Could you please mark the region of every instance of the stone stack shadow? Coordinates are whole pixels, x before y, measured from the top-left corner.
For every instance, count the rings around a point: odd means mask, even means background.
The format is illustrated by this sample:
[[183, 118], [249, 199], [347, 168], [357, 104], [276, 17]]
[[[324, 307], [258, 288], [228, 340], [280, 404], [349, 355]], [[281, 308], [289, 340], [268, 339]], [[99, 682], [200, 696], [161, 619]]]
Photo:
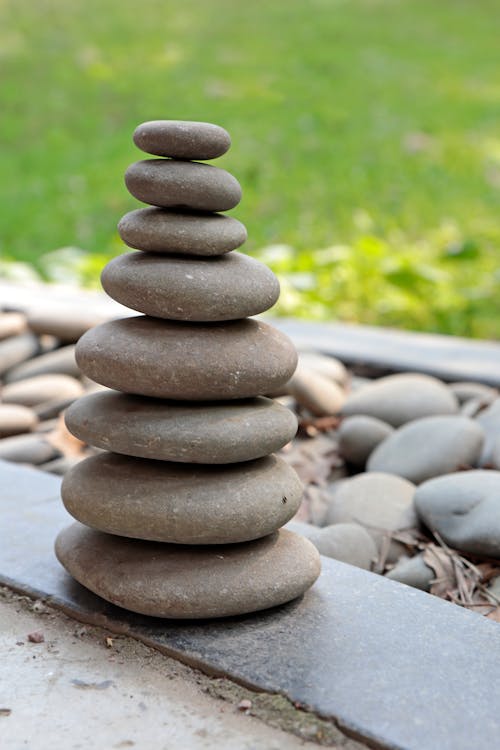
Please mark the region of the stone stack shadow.
[[121, 219], [118, 230], [125, 243], [138, 250], [115, 258], [104, 269], [101, 281], [107, 294], [142, 315], [107, 322], [88, 331], [77, 344], [77, 361], [84, 374], [108, 388], [80, 399], [66, 411], [66, 425], [75, 436], [103, 451], [79, 463], [65, 477], [61, 492], [66, 509], [78, 521], [60, 533], [55, 544], [59, 561], [77, 581], [112, 603], [142, 614], [171, 618], [207, 618], [242, 614], [281, 604], [302, 594], [316, 580], [320, 569], [319, 556], [309, 541], [281, 528], [298, 510], [303, 489], [293, 469], [274, 453], [293, 438], [297, 425], [294, 413], [261, 394], [274, 393], [290, 378], [297, 364], [296, 350], [285, 336], [265, 322], [248, 318], [270, 308], [279, 296], [279, 283], [268, 267], [234, 250], [246, 241], [246, 230], [240, 222], [219, 212], [234, 208], [242, 197], [238, 181], [225, 170], [196, 161], [216, 158], [227, 151], [231, 141], [225, 129], [206, 123], [155, 121], [138, 126], [133, 140], [144, 152], [161, 157], [137, 162], [127, 169], [125, 180], [131, 195], [152, 206], [132, 211]]

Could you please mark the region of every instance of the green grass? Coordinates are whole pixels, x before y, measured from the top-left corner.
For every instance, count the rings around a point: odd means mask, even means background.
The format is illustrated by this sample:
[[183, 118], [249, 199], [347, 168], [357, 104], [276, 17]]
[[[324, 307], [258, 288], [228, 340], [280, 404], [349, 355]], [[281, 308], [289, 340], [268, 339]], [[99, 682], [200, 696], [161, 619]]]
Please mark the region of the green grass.
[[265, 253], [284, 281], [282, 312], [496, 337], [500, 318], [500, 276], [496, 269], [500, 232], [500, 78], [498, 60], [500, 17], [497, 0], [255, 0], [246, 3], [235, 0], [142, 0], [0, 0], [0, 140], [3, 146], [0, 162], [0, 257], [23, 261], [48, 274], [53, 266], [44, 255], [64, 246], [78, 247], [90, 255], [79, 267], [84, 279], [95, 282], [103, 258], [122, 251], [115, 229], [119, 216], [138, 205], [124, 190], [122, 175], [129, 162], [141, 157], [130, 138], [137, 123], [154, 118], [202, 119], [223, 124], [233, 135], [233, 149], [217, 163], [236, 174], [245, 194], [234, 214], [247, 225], [250, 238], [246, 250], [258, 255], [265, 246], [280, 244], [292, 247]]

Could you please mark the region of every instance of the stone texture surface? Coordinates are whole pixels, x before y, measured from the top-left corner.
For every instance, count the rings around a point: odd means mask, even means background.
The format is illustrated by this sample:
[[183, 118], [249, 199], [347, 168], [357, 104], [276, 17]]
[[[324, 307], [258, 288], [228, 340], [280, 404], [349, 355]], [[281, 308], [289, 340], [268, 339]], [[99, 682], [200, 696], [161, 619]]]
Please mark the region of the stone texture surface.
[[18, 404], [26, 406], [34, 406], [53, 399], [62, 400], [76, 399], [84, 393], [83, 385], [77, 380], [67, 375], [57, 374], [47, 374], [32, 377], [10, 383], [1, 388], [0, 394], [4, 403]]
[[9, 370], [5, 377], [5, 382], [9, 383], [40, 375], [53, 374], [51, 373], [63, 374], [75, 377], [79, 376], [80, 372], [75, 359], [75, 349], [74, 345], [68, 345], [38, 356], [33, 359], [24, 362]]
[[191, 121], [163, 120], [155, 120], [142, 123], [134, 130], [133, 139], [136, 146], [147, 153], [164, 157], [171, 157], [175, 159], [206, 160], [217, 158], [227, 152], [231, 144], [229, 133], [223, 128], [211, 123]]
[[[380, 552], [392, 532], [417, 526], [417, 520], [413, 500], [416, 486], [405, 479], [388, 474], [375, 472], [361, 474], [341, 482], [339, 487], [330, 499], [326, 519], [327, 523], [357, 523], [365, 527], [375, 541]], [[405, 550], [401, 544], [391, 540], [389, 547], [388, 562], [394, 562]]]
[[328, 378], [324, 375], [306, 367], [299, 365], [295, 373], [286, 385], [286, 392], [294, 397], [299, 404], [306, 408], [313, 414], [317, 416], [324, 416], [338, 414], [345, 400], [345, 392], [335, 381]]
[[215, 464], [231, 463], [259, 458], [280, 449], [294, 437], [297, 429], [297, 418], [290, 410], [264, 397], [243, 401], [202, 403], [198, 404], [162, 401], [110, 391], [88, 395], [74, 403], [64, 415], [69, 430], [82, 441], [100, 448], [122, 454], [168, 461]]
[[95, 381], [114, 389], [142, 395], [181, 400], [214, 400], [252, 397], [269, 392], [285, 383], [291, 376], [296, 366], [297, 356], [293, 345], [286, 336], [265, 323], [254, 320], [246, 320], [215, 324], [194, 324], [165, 321], [144, 317], [134, 317], [103, 324], [86, 333], [78, 343], [76, 353], [77, 361], [83, 372]]
[[3, 438], [30, 431], [35, 428], [38, 422], [38, 418], [34, 411], [24, 406], [0, 403], [0, 438]]
[[247, 232], [243, 224], [235, 218], [218, 214], [184, 213], [158, 208], [144, 208], [135, 210], [124, 215], [118, 225], [118, 231], [122, 240], [131, 247], [139, 250], [169, 254], [176, 253], [203, 256], [218, 256], [240, 247], [247, 240]]
[[434, 571], [425, 562], [422, 554], [418, 554], [411, 558], [401, 558], [392, 570], [385, 575], [390, 579], [424, 591], [430, 591], [431, 582], [435, 577]]
[[193, 545], [231, 543], [252, 540], [273, 532], [289, 520], [297, 512], [302, 496], [302, 486], [293, 468], [277, 456], [270, 456], [252, 461], [220, 467], [174, 463], [127, 457], [105, 452], [82, 461], [65, 476], [62, 488], [62, 496], [66, 509], [78, 520], [95, 529], [134, 538]]
[[241, 188], [235, 177], [223, 169], [213, 166], [194, 162], [159, 159], [148, 159], [131, 164], [125, 174], [125, 182], [128, 190], [138, 200], [158, 207], [187, 209], [197, 211], [225, 211], [233, 208], [241, 201]]
[[410, 374], [397, 374], [378, 379], [376, 382], [365, 386], [349, 396], [342, 409], [342, 413], [346, 416], [357, 414], [362, 414], [378, 418], [396, 427], [400, 426], [412, 420], [428, 416], [444, 414], [453, 414], [458, 412], [458, 402], [455, 396], [442, 382], [429, 376], [412, 373]]
[[0, 527], [0, 581], [36, 598], [46, 599], [82, 621], [100, 623], [109, 632], [127, 633], [207, 672], [221, 674], [262, 691], [279, 693], [366, 739], [372, 745], [413, 750], [470, 750], [472, 737], [475, 750], [490, 750], [496, 746], [500, 729], [500, 697], [496, 687], [500, 679], [500, 631], [498, 624], [440, 599], [365, 571], [323, 557], [322, 573], [316, 584], [301, 599], [269, 611], [227, 620], [199, 623], [168, 621], [134, 615], [104, 602], [71, 579], [52, 556], [55, 531], [66, 526], [69, 519], [59, 499], [60, 479], [45, 473], [0, 463], [0, 491], [2, 498], [2, 523]]
[[102, 287], [111, 297], [126, 306], [150, 316], [175, 320], [207, 322], [235, 320], [258, 314], [272, 307], [278, 299], [280, 289], [278, 279], [268, 267], [251, 257], [234, 252], [221, 256], [209, 258], [163, 257], [143, 252], [120, 255], [108, 263], [101, 274]]
[[448, 545], [464, 552], [496, 558], [500, 558], [500, 475], [497, 471], [478, 470], [451, 474], [430, 480], [419, 487], [415, 495], [415, 507], [423, 523], [431, 529], [437, 531]]
[[360, 415], [344, 418], [338, 430], [338, 439], [339, 451], [346, 461], [356, 467], [364, 468], [368, 458], [375, 448], [393, 432], [395, 428], [378, 418]]
[[367, 465], [368, 471], [393, 473], [405, 478], [416, 484], [440, 475], [451, 473], [462, 467], [474, 465], [479, 458], [484, 440], [484, 432], [476, 422], [463, 416], [442, 416], [419, 419], [405, 425], [397, 430], [380, 444], [369, 457]]
[[135, 612], [156, 617], [179, 619], [202, 619], [234, 616], [269, 608], [295, 599], [314, 583], [320, 572], [319, 556], [313, 545], [302, 537], [284, 530], [247, 544], [210, 547], [189, 547], [131, 540], [94, 531], [77, 523], [62, 531], [56, 540], [56, 553], [59, 560], [75, 579], [108, 601]]

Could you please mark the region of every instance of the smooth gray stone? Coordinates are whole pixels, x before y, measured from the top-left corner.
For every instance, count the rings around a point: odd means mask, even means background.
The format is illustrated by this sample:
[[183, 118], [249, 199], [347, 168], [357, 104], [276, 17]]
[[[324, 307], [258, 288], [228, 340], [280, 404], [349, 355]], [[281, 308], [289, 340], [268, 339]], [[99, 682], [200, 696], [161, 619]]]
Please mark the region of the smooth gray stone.
[[75, 346], [72, 344], [40, 355], [9, 370], [5, 377], [5, 382], [10, 383], [40, 375], [53, 374], [62, 374], [76, 377], [80, 377], [80, 371], [76, 363], [75, 356]]
[[110, 391], [103, 391], [81, 398], [66, 410], [65, 419], [68, 429], [83, 442], [121, 454], [167, 461], [212, 464], [234, 463], [262, 457], [278, 450], [292, 440], [297, 430], [297, 419], [294, 413], [272, 400], [262, 397], [246, 401], [191, 403], [161, 401]]
[[9, 383], [2, 388], [1, 397], [4, 403], [18, 404], [33, 407], [48, 401], [76, 399], [84, 393], [83, 385], [77, 380], [67, 375], [59, 374], [47, 374], [32, 377]]
[[178, 253], [187, 255], [208, 256], [222, 255], [241, 246], [247, 240], [247, 232], [245, 226], [235, 218], [218, 214], [192, 213], [185, 213], [158, 208], [144, 208], [135, 210], [124, 215], [118, 225], [118, 231], [122, 240], [131, 247], [140, 250], [167, 254]]
[[425, 562], [422, 554], [418, 554], [411, 558], [404, 558], [399, 561], [392, 570], [390, 570], [385, 576], [390, 579], [427, 592], [430, 591], [431, 582], [435, 577], [434, 571]]
[[108, 263], [101, 274], [102, 285], [107, 294], [125, 306], [150, 316], [174, 320], [204, 322], [235, 320], [259, 314], [273, 306], [279, 297], [280, 286], [277, 278], [267, 266], [248, 256], [234, 252], [210, 258], [168, 257], [142, 252], [136, 252], [119, 256]]
[[349, 380], [349, 373], [343, 363], [336, 358], [329, 356], [325, 356], [316, 352], [308, 351], [299, 351], [299, 363], [308, 369], [320, 374], [342, 386], [346, 386]]
[[[389, 474], [376, 472], [359, 474], [350, 479], [343, 480], [329, 500], [326, 522], [331, 524], [342, 523], [357, 523], [365, 527], [376, 543], [379, 553], [383, 550], [384, 542], [391, 533], [415, 527], [418, 523], [413, 502], [415, 486], [405, 479]], [[392, 540], [388, 546], [387, 562], [395, 562], [405, 551], [404, 545]]]
[[433, 531], [437, 531], [448, 545], [463, 552], [496, 558], [500, 558], [500, 471], [475, 470], [447, 475], [430, 480], [419, 487], [415, 494], [415, 507], [423, 523]]
[[285, 387], [286, 392], [294, 397], [299, 404], [309, 410], [312, 414], [320, 417], [338, 414], [345, 400], [345, 392], [335, 381], [320, 373], [299, 364], [295, 372]]
[[357, 414], [368, 415], [382, 420], [395, 427], [400, 426], [410, 421], [427, 416], [446, 414], [454, 414], [458, 412], [458, 401], [454, 394], [440, 381], [432, 377], [415, 373], [393, 375], [381, 378], [361, 388], [347, 398], [342, 410], [343, 416], [351, 416]]
[[43, 436], [35, 434], [22, 434], [5, 438], [0, 440], [0, 459], [16, 463], [22, 463], [35, 465], [39, 465], [51, 460], [59, 455], [59, 451], [47, 440]]
[[44, 401], [34, 407], [34, 411], [40, 420], [51, 420], [57, 417], [78, 398], [73, 396], [69, 398], [56, 398], [48, 401]]
[[319, 533], [316, 539], [311, 540], [315, 545], [320, 554], [354, 566], [369, 570], [378, 558], [378, 551], [375, 541], [364, 527], [356, 523], [337, 523], [318, 529]]
[[205, 122], [170, 120], [155, 120], [142, 123], [134, 130], [133, 139], [136, 146], [147, 153], [163, 157], [169, 157], [177, 159], [206, 160], [217, 158], [227, 152], [231, 144], [229, 133], [223, 128], [217, 125]]
[[111, 453], [102, 453], [82, 461], [66, 475], [62, 487], [62, 496], [66, 508], [77, 520], [97, 530], [133, 538], [182, 544], [222, 544], [248, 541], [270, 534], [286, 523], [298, 511], [303, 491], [298, 475], [284, 460], [274, 455], [252, 461], [222, 467], [174, 463], [128, 457]]
[[448, 386], [455, 395], [461, 405], [473, 399], [478, 399], [485, 405], [491, 403], [494, 399], [498, 397], [498, 390], [477, 382], [463, 381], [458, 381], [449, 384]]
[[354, 466], [364, 468], [368, 458], [375, 448], [393, 432], [395, 428], [378, 418], [361, 415], [355, 415], [343, 419], [338, 431], [338, 445], [341, 456], [348, 462]]
[[295, 602], [257, 614], [204, 623], [160, 620], [134, 615], [105, 602], [72, 580], [53, 557], [53, 544], [56, 533], [71, 521], [58, 498], [61, 479], [47, 473], [0, 463], [0, 494], [2, 498], [2, 522], [0, 526], [0, 582], [37, 599], [45, 600], [81, 621], [102, 625], [108, 633], [126, 633], [206, 672], [219, 674], [260, 691], [281, 694], [308, 711], [316, 712], [372, 745], [409, 750], [471, 750], [471, 739], [475, 750], [491, 750], [497, 746], [500, 729], [500, 629], [497, 623], [448, 602], [382, 577], [323, 557], [322, 574], [311, 590]]
[[33, 334], [30, 332], [7, 338], [0, 342], [0, 375], [2, 375], [12, 368], [29, 359], [37, 354], [39, 350], [39, 343], [37, 337]]
[[0, 438], [10, 437], [14, 435], [31, 431], [38, 425], [38, 418], [33, 410], [21, 405], [8, 404], [0, 403]]
[[81, 456], [61, 456], [39, 466], [40, 469], [46, 472], [59, 476], [64, 476], [64, 474], [80, 462], [84, 458]]
[[316, 580], [320, 572], [320, 558], [313, 545], [298, 535], [283, 530], [252, 542], [212, 547], [160, 544], [127, 539], [98, 532], [77, 523], [59, 533], [55, 547], [58, 559], [75, 579], [95, 593], [114, 604], [137, 613], [163, 618], [184, 619], [202, 619], [234, 616], [269, 608], [292, 600], [303, 594]]
[[79, 341], [76, 351], [77, 364], [87, 376], [101, 384], [120, 391], [141, 395], [178, 400], [218, 400], [247, 398], [271, 392], [285, 383], [291, 376], [296, 367], [297, 355], [293, 345], [285, 335], [263, 322], [250, 319], [216, 324], [193, 324], [161, 320], [141, 316], [108, 322], [89, 331]]
[[51, 310], [45, 308], [39, 309], [33, 308], [28, 313], [28, 324], [31, 330], [38, 335], [49, 335], [54, 336], [60, 341], [66, 343], [74, 343], [88, 330], [94, 326], [104, 322], [107, 318], [100, 313], [88, 308], [75, 306], [70, 304], [65, 309], [59, 306]]
[[480, 466], [488, 467], [494, 464], [494, 455], [497, 449], [497, 445], [500, 441], [500, 398], [496, 398], [489, 407], [484, 410], [476, 417], [476, 421], [481, 427], [485, 434], [485, 438], [479, 462]]
[[379, 444], [369, 458], [367, 464], [367, 471], [392, 473], [407, 479], [416, 485], [434, 477], [454, 472], [463, 467], [473, 466], [479, 458], [484, 440], [484, 432], [477, 422], [462, 416], [441, 416], [419, 419], [401, 427]]
[[217, 167], [195, 162], [160, 159], [148, 159], [133, 163], [125, 172], [125, 183], [130, 193], [140, 201], [159, 207], [215, 212], [229, 210], [235, 207], [241, 200], [241, 188], [236, 178], [227, 171]]

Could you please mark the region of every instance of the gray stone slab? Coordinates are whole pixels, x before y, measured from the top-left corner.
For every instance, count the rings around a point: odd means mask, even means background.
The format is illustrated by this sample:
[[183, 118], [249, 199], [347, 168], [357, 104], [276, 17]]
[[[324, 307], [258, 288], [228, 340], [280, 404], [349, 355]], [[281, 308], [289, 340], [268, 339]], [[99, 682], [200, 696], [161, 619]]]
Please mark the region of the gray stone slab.
[[323, 558], [323, 572], [317, 584], [299, 601], [256, 615], [202, 623], [172, 622], [137, 616], [107, 604], [71, 580], [52, 555], [54, 535], [70, 520], [58, 498], [60, 480], [42, 472], [0, 462], [0, 582], [33, 596], [43, 597], [78, 619], [103, 625], [112, 631], [124, 632], [207, 672], [224, 675], [259, 690], [283, 693], [292, 701], [335, 721], [342, 729], [377, 746], [410, 750], [490, 750], [498, 745], [500, 726], [500, 630], [499, 625], [427, 594], [342, 563]]

